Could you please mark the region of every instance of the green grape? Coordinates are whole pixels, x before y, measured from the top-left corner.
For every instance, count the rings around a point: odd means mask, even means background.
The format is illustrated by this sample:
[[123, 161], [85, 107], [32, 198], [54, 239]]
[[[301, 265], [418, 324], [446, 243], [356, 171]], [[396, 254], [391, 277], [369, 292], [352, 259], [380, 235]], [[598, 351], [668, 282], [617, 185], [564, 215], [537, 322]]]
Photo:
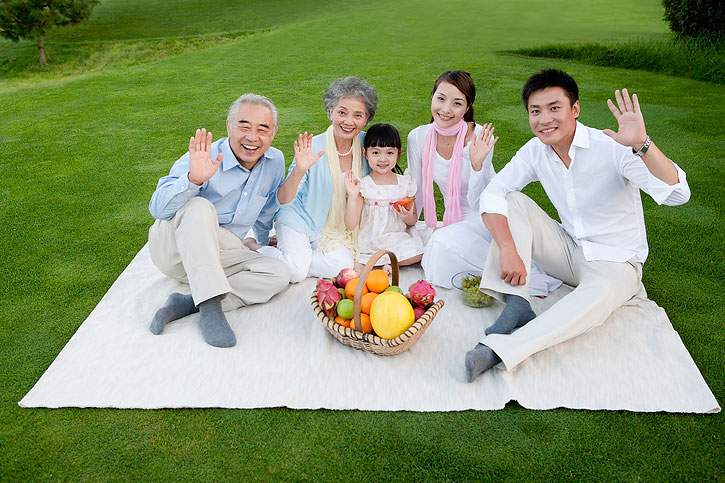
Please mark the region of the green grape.
[[492, 297], [480, 291], [479, 288], [481, 280], [480, 276], [477, 277], [469, 274], [470, 275], [461, 279], [462, 294], [461, 292], [462, 301], [466, 304], [473, 307], [483, 307], [490, 304], [492, 300]]

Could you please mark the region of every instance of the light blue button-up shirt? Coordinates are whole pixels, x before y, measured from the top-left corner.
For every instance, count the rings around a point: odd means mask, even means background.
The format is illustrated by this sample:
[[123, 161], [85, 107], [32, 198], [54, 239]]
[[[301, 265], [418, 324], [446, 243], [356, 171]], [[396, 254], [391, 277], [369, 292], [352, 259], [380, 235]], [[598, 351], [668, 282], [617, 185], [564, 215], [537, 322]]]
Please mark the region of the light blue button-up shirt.
[[219, 225], [229, 230], [242, 240], [252, 227], [256, 238], [261, 245], [269, 244], [269, 232], [272, 227], [274, 216], [278, 209], [277, 190], [284, 180], [285, 170], [284, 155], [280, 150], [270, 147], [250, 171], [240, 165], [230, 147], [227, 138], [222, 138], [211, 145], [211, 159], [216, 159], [219, 152], [223, 152], [223, 160], [221, 165], [212, 177], [199, 186], [189, 181], [189, 156], [188, 152], [174, 163], [168, 176], [161, 177], [150, 201], [149, 210], [156, 219], [169, 220], [191, 197], [200, 196], [210, 201], [216, 208]]
[[[311, 236], [319, 234], [322, 230], [327, 218], [334, 189], [327, 156], [323, 155], [304, 174], [298, 186], [296, 197], [289, 203], [282, 205], [277, 215], [277, 221], [292, 228], [296, 231]], [[325, 132], [313, 137], [311, 145], [312, 154], [325, 150]], [[363, 177], [367, 175], [372, 171], [363, 155], [362, 164]], [[362, 147], [366, 132], [361, 132], [358, 136]], [[296, 159], [294, 159], [288, 171], [290, 176], [296, 164]]]

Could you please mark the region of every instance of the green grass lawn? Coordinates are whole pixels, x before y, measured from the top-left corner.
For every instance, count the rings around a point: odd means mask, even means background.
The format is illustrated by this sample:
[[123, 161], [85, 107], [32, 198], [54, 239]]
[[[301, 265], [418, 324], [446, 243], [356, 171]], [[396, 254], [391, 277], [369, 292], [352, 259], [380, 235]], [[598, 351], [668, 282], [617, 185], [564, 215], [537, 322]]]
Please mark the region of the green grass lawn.
[[[499, 170], [531, 135], [518, 93], [526, 77], [549, 65], [565, 69], [579, 81], [583, 122], [598, 128], [617, 128], [605, 102], [615, 88], [626, 87], [638, 92], [650, 136], [686, 170], [693, 195], [685, 207], [661, 207], [644, 197], [650, 252], [643, 280], [652, 299], [663, 306], [721, 405], [725, 395], [723, 307], [723, 221], [725, 133], [722, 128], [724, 86], [641, 71], [583, 65], [574, 61], [523, 58], [495, 52], [556, 43], [621, 41], [667, 32], [659, 0], [463, 2], [237, 1], [106, 0], [86, 25], [54, 32], [47, 40], [50, 63], [55, 45], [69, 45], [67, 63], [77, 62], [80, 42], [107, 47], [110, 55], [129, 42], [146, 42], [149, 51], [125, 63], [123, 54], [97, 68], [77, 67], [44, 78], [37, 72], [25, 77], [16, 53], [33, 54], [34, 44], [0, 42], [0, 64], [16, 66], [0, 78], [0, 261], [0, 480], [224, 479], [569, 480], [723, 480], [723, 416], [560, 410], [530, 412], [513, 403], [503, 411], [439, 413], [260, 410], [110, 410], [92, 409], [26, 410], [17, 406], [145, 241], [152, 219], [146, 207], [157, 181], [186, 149], [188, 136], [202, 125], [221, 137], [228, 104], [244, 91], [258, 92], [272, 98], [280, 110], [280, 130], [274, 143], [292, 160], [292, 141], [300, 130], [320, 132], [328, 126], [320, 97], [333, 78], [356, 73], [378, 87], [380, 102], [375, 121], [394, 123], [403, 134], [430, 119], [429, 94], [433, 81], [444, 70], [459, 68], [470, 71], [478, 87], [477, 121], [493, 121], [500, 136], [494, 163]], [[183, 37], [182, 46], [153, 57], [155, 46]], [[543, 191], [532, 186], [528, 192], [544, 205]], [[212, 34], [249, 32], [248, 36], [214, 38]]]

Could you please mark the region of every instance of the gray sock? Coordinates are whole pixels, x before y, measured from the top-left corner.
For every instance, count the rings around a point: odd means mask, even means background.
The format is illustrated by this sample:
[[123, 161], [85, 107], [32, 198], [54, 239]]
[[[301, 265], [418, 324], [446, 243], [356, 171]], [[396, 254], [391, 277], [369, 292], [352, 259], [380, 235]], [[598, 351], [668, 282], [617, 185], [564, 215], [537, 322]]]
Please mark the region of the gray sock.
[[167, 299], [165, 303], [155, 314], [149, 329], [153, 334], [158, 335], [162, 333], [166, 325], [170, 322], [184, 317], [198, 311], [195, 306], [191, 295], [186, 295], [178, 293], [172, 293]]
[[471, 383], [483, 373], [490, 369], [502, 360], [489, 348], [479, 342], [476, 347], [466, 353], [465, 360], [466, 374], [468, 382]]
[[510, 294], [506, 296], [506, 306], [494, 324], [485, 330], [485, 335], [494, 334], [510, 334], [514, 329], [525, 325], [536, 316], [527, 300], [519, 296]]
[[224, 348], [234, 346], [236, 342], [235, 334], [229, 325], [224, 314], [221, 306], [222, 294], [200, 303], [198, 307], [200, 312], [200, 325], [203, 336], [206, 342], [213, 346]]

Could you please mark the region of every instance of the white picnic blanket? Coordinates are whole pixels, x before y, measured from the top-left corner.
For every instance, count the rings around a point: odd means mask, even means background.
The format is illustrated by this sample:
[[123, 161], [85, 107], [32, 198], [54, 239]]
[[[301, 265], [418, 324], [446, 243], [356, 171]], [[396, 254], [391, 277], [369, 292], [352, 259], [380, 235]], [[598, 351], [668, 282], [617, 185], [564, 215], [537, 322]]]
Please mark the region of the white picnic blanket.
[[[378, 356], [343, 346], [328, 333], [308, 303], [316, 281], [311, 279], [291, 286], [266, 304], [247, 307], [226, 314], [239, 342], [231, 349], [217, 349], [203, 342], [198, 325], [198, 314], [169, 324], [163, 334], [155, 337], [148, 329], [151, 317], [172, 291], [188, 292], [188, 287], [166, 278], [153, 266], [145, 246], [127, 267], [37, 383], [19, 403], [23, 407], [199, 408], [204, 407], [243, 408], [275, 407], [377, 410], [442, 411], [502, 409], [510, 400], [532, 409], [568, 408], [706, 413], [721, 409], [663, 309], [648, 299], [637, 299], [614, 312], [602, 326], [572, 340], [536, 354], [509, 372], [493, 369], [472, 384], [466, 383], [463, 358], [501, 311], [501, 304], [477, 310], [463, 305], [454, 290], [438, 290], [446, 304], [421, 339], [408, 352], [392, 357]], [[569, 291], [565, 286], [544, 300], [534, 299], [533, 308], [539, 313]], [[401, 286], [405, 287], [422, 276], [420, 268], [401, 269]]]

